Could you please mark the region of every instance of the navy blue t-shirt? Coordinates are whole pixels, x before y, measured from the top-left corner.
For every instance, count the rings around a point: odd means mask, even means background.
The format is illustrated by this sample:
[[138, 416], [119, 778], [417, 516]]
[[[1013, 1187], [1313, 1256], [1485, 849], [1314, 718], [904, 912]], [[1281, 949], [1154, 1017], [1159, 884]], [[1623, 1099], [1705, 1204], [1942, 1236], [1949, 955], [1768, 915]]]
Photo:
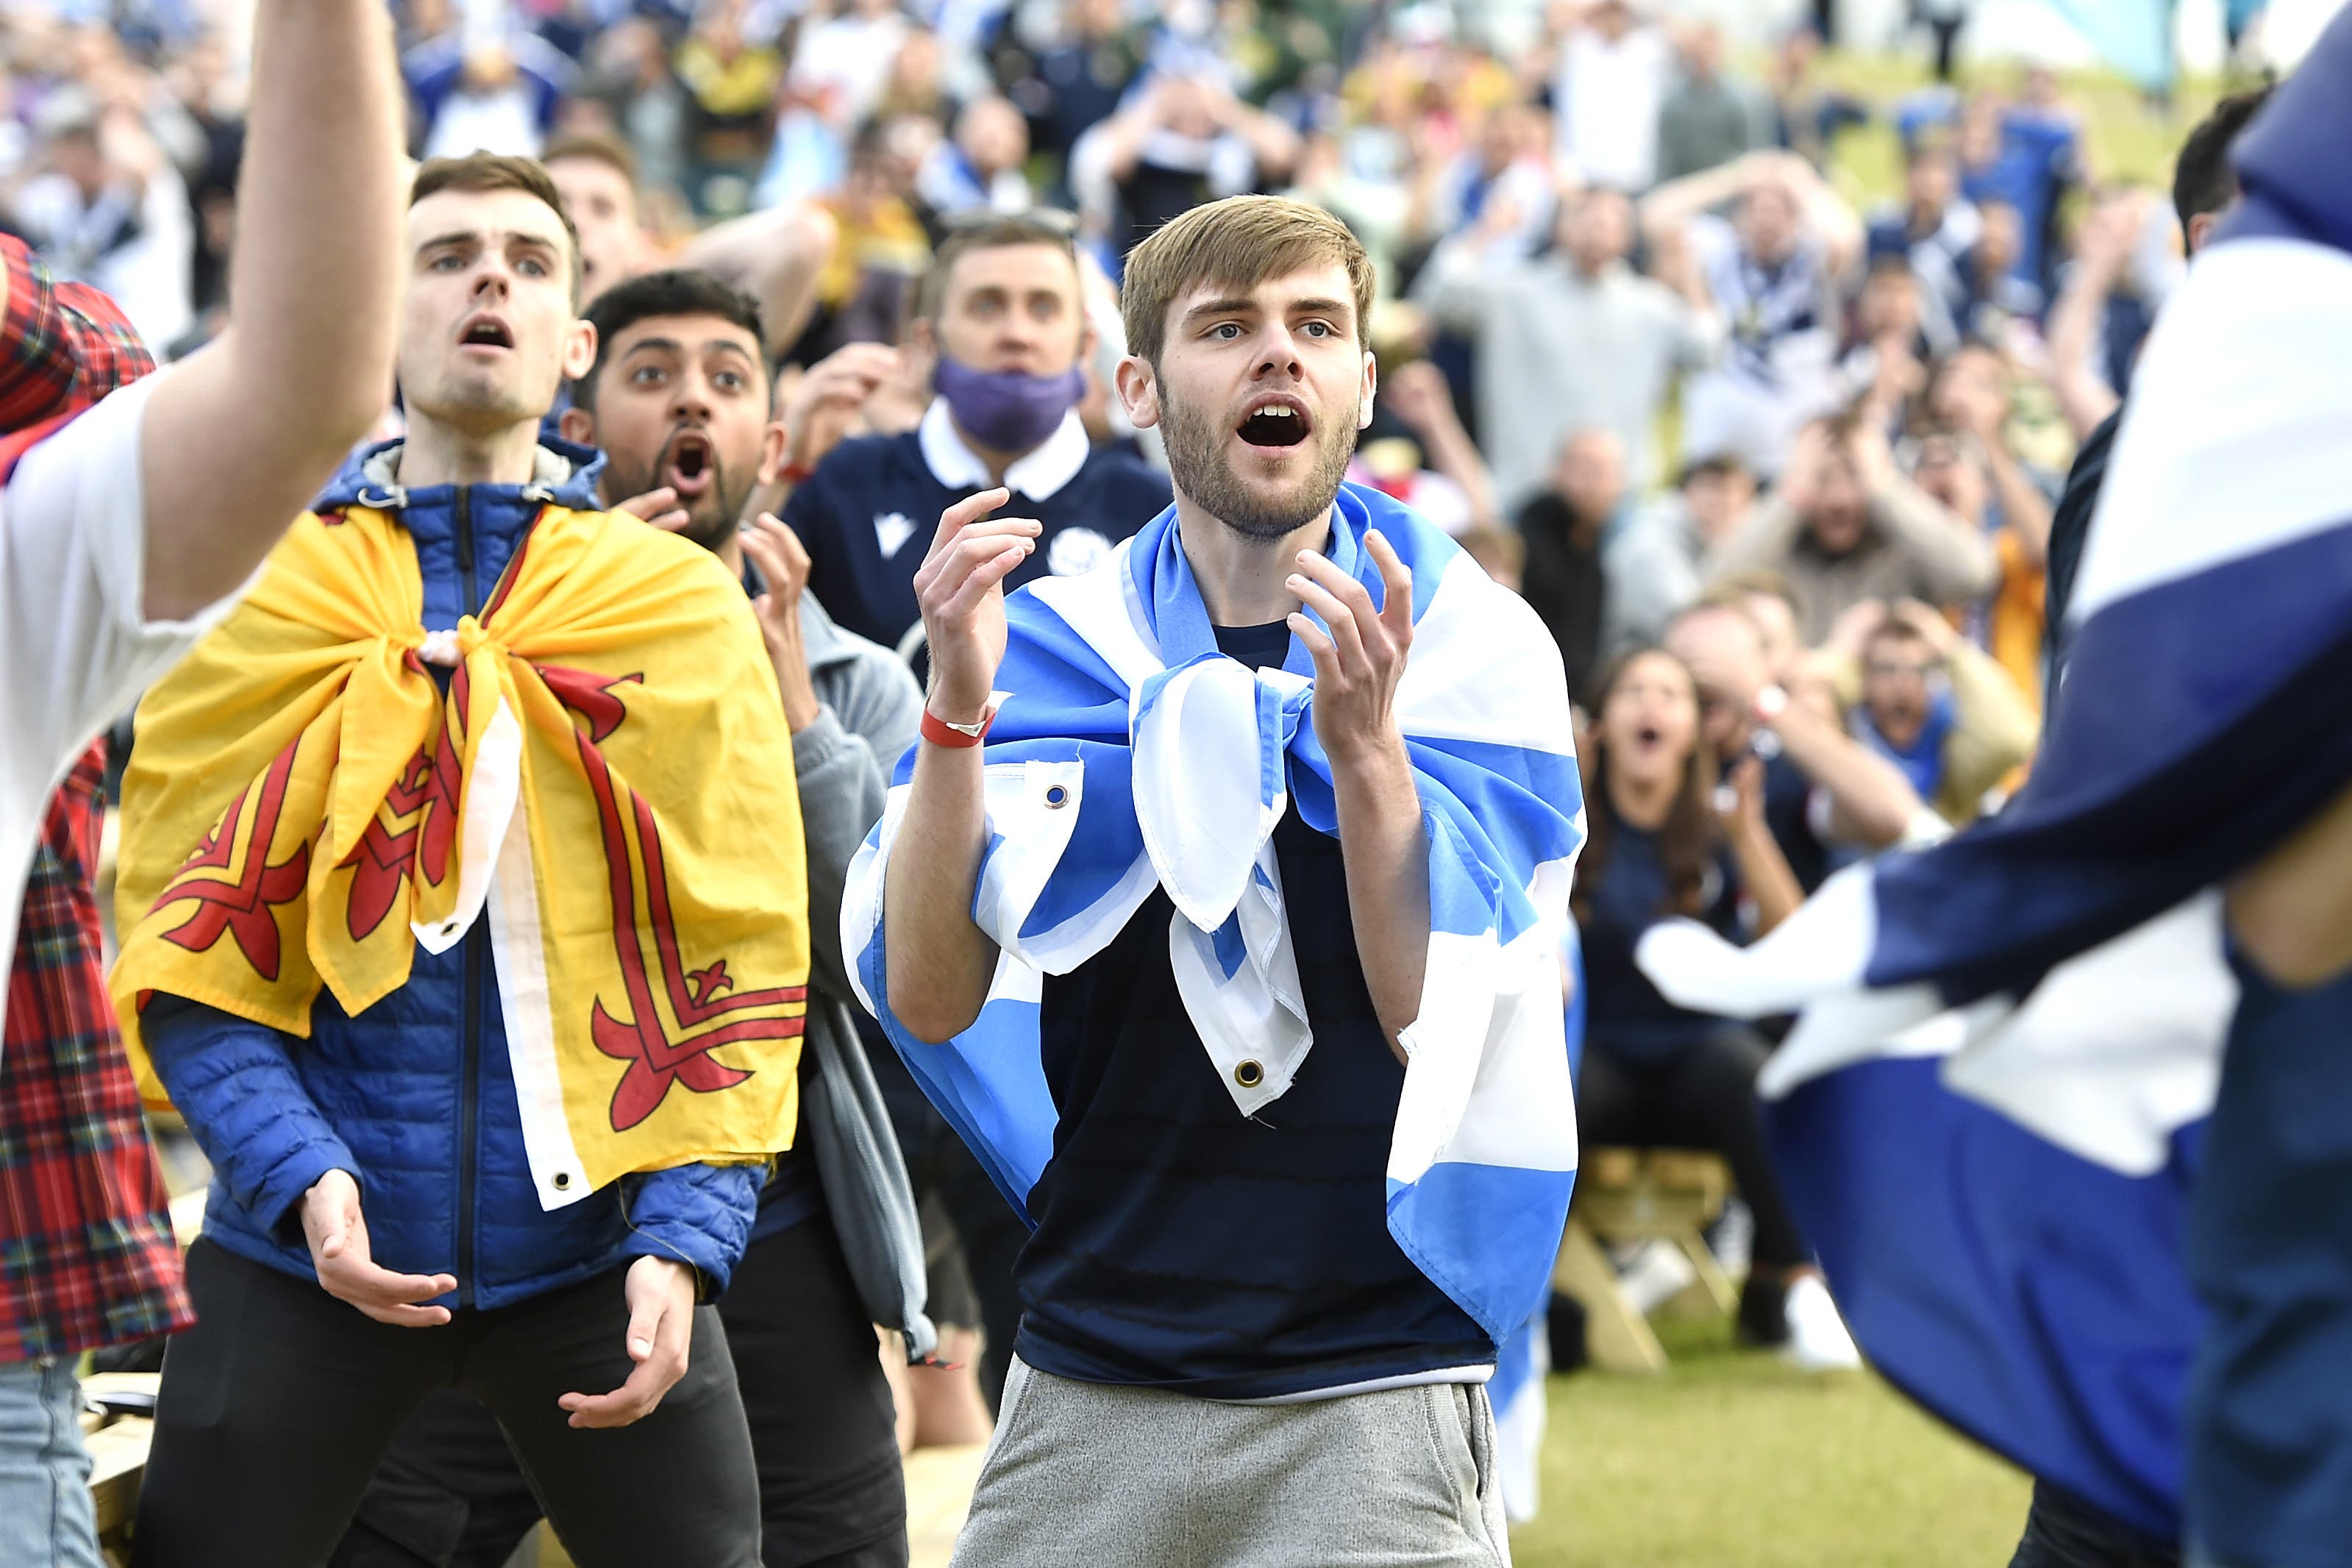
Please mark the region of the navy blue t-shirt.
[[2190, 1384], [2186, 1502], [2190, 1531], [2219, 1561], [2337, 1568], [2352, 1563], [2352, 1448], [2343, 1440], [2352, 1400], [2352, 973], [2305, 991], [2284, 988], [2233, 954], [2241, 992], [2191, 1206], [2188, 1242], [2189, 1272], [2210, 1317]]
[[1803, 892], [1810, 895], [1850, 857], [1843, 857], [1813, 830], [1811, 805], [1813, 786], [1805, 774], [1779, 748], [1778, 736], [1759, 731], [1758, 753], [1764, 756], [1764, 812], [1767, 825]]
[[[1612, 826], [1605, 861], [1596, 868], [1580, 868], [1586, 908], [1580, 925], [1586, 990], [1586, 1046], [1626, 1061], [1663, 1062], [1721, 1032], [1721, 1017], [1681, 1008], [1667, 1001], [1634, 963], [1634, 947], [1643, 931], [1673, 913], [1669, 876], [1656, 834], [1619, 822]], [[1719, 847], [1702, 889], [1699, 919], [1728, 939], [1737, 937], [1739, 893], [1734, 866]]]
[[[1028, 1364], [1086, 1382], [1163, 1387], [1213, 1399], [1265, 1398], [1493, 1362], [1496, 1351], [1483, 1331], [1403, 1255], [1386, 1228], [1385, 1173], [1403, 1077], [1370, 999], [1349, 917], [1340, 843], [1289, 812], [1273, 836], [1314, 1044], [1287, 1091], [1252, 1118], [1240, 1113], [1187, 1016], [1168, 953], [1171, 901], [1157, 889], [1106, 949], [1067, 975], [1045, 977], [1040, 1015], [1044, 1072], [1059, 1114], [1054, 1155], [1029, 1199], [1036, 1227], [1015, 1268], [1024, 1310], [1014, 1349]], [[1279, 624], [1217, 631], [1222, 649], [1257, 668], [1281, 662], [1290, 634]]]
[[[946, 509], [974, 491], [941, 484], [924, 459], [919, 431], [843, 442], [791, 496], [782, 519], [799, 536], [812, 561], [809, 587], [839, 626], [893, 648], [921, 618], [913, 582]], [[1043, 500], [1016, 493], [993, 516], [1034, 518], [1045, 526], [1038, 550], [1006, 580], [1007, 592], [1039, 576], [1073, 574], [1088, 569], [1170, 504], [1173, 495], [1169, 479], [1129, 453], [1097, 448], [1069, 482]]]

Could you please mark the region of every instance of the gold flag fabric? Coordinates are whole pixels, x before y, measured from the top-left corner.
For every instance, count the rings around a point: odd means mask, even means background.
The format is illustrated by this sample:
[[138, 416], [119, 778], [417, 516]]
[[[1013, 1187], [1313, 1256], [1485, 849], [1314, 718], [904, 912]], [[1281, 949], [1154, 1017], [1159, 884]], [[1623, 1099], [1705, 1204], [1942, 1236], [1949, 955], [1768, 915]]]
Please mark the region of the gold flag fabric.
[[[488, 919], [526, 1139], [543, 1203], [574, 1202], [622, 1174], [696, 1162], [751, 1163], [792, 1144], [809, 957], [803, 847], [789, 732], [748, 600], [710, 552], [621, 514], [545, 508], [479, 617], [426, 635], [415, 549], [391, 516], [361, 507], [297, 521], [242, 605], [142, 702], [125, 786], [116, 912], [124, 947], [110, 986], [145, 1090], [162, 1100], [137, 1025], [148, 994], [176, 994], [305, 1038], [321, 985], [355, 1016], [407, 982], [416, 944], [441, 952]], [[449, 667], [446, 695], [431, 667]]]

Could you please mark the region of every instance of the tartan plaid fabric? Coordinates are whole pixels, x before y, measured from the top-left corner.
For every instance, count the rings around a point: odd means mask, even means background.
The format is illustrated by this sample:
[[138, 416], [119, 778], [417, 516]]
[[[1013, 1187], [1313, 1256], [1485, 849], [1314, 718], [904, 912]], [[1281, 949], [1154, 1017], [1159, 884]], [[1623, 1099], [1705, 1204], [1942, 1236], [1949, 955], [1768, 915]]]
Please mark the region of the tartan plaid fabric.
[[26, 891], [16, 951], [9, 975], [5, 1043], [0, 1043], [0, 1363], [69, 1354], [182, 1328], [193, 1321], [162, 1180], [105, 989], [94, 883], [102, 816], [103, 742], [86, 753], [52, 797]]
[[38, 258], [19, 239], [0, 235], [0, 268], [5, 268], [6, 292], [5, 318], [0, 318], [0, 433], [13, 433], [89, 404], [155, 368], [152, 355], [110, 299], [85, 284], [57, 284]]

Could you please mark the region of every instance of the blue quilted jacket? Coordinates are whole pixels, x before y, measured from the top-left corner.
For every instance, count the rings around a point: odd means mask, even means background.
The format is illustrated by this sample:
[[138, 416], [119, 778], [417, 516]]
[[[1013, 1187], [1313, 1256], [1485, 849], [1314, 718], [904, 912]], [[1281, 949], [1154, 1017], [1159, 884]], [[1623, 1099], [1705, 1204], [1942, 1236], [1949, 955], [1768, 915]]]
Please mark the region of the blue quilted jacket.
[[[693, 1264], [708, 1296], [720, 1291], [747, 1242], [762, 1173], [760, 1167], [691, 1165], [623, 1181], [552, 1213], [541, 1209], [526, 1158], [487, 920], [437, 958], [418, 948], [409, 983], [354, 1019], [323, 991], [315, 1005], [307, 1041], [177, 998], [156, 996], [142, 1021], [161, 1079], [215, 1167], [204, 1233], [223, 1248], [306, 1279], [315, 1274], [299, 1215], [302, 1194], [331, 1168], [356, 1176], [375, 1262], [394, 1271], [454, 1274], [459, 1288], [443, 1305], [495, 1309], [655, 1254]], [[394, 480], [396, 443], [369, 452], [345, 468], [316, 504], [321, 511], [358, 502], [397, 514], [418, 551], [425, 628], [447, 630], [486, 601], [545, 503], [593, 510], [600, 455], [556, 443], [542, 447], [533, 485], [438, 486], [404, 492]]]

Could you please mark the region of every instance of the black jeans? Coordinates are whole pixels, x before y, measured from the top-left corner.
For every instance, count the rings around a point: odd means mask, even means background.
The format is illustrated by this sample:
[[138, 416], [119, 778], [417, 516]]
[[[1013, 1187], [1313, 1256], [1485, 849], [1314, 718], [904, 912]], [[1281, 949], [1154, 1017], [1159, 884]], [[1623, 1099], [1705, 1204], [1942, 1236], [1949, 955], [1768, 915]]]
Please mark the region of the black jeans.
[[2037, 1479], [2024, 1531], [2010, 1568], [2180, 1568], [2179, 1552], [2148, 1539], [2059, 1488]]
[[897, 1438], [895, 1402], [880, 1362], [873, 1323], [860, 1300], [829, 1219], [821, 1215], [750, 1247], [719, 1307], [732, 1347], [757, 1460], [764, 1527], [765, 1568], [906, 1568], [908, 1559], [904, 1471]]
[[[718, 1309], [733, 1358], [759, 1473], [763, 1568], [906, 1568], [908, 1559], [903, 1469], [897, 1444], [894, 1404], [869, 1323], [828, 1220], [822, 1215], [751, 1245]], [[541, 1506], [492, 1415], [467, 1394], [454, 1388], [432, 1394], [403, 1426], [330, 1568], [499, 1568], [541, 1517]]]
[[623, 1344], [626, 1318], [621, 1278], [612, 1273], [491, 1311], [462, 1310], [448, 1324], [427, 1330], [380, 1324], [305, 1280], [199, 1241], [188, 1255], [188, 1281], [199, 1322], [170, 1342], [137, 1523], [133, 1562], [142, 1568], [311, 1568], [329, 1560], [402, 1422], [435, 1389], [460, 1386], [490, 1407], [581, 1568], [617, 1568], [656, 1563], [685, 1568], [758, 1568], [760, 1525], [757, 1472], [726, 1336], [715, 1309], [697, 1310], [688, 1371], [650, 1415], [623, 1429], [572, 1429], [556, 1401], [567, 1392], [602, 1393], [619, 1386], [633, 1365]]
[[1587, 1146], [1665, 1147], [1712, 1151], [1724, 1159], [1756, 1220], [1751, 1258], [1760, 1269], [1780, 1270], [1806, 1264], [1811, 1258], [1786, 1205], [1767, 1151], [1755, 1093], [1755, 1081], [1769, 1054], [1761, 1037], [1742, 1026], [1728, 1024], [1702, 1042], [1658, 1061], [1615, 1057], [1599, 1040], [1588, 1044], [1576, 1089], [1580, 1141]]

